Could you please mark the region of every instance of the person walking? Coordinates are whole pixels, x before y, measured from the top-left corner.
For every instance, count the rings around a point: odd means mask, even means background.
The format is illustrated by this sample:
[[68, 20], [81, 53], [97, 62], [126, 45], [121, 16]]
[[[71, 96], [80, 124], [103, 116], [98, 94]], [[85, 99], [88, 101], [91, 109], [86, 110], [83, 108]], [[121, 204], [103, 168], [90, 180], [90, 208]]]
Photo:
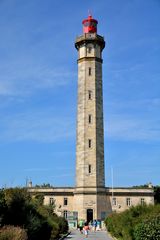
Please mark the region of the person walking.
[[87, 222], [86, 222], [83, 228], [84, 232], [85, 238], [89, 238], [88, 237], [89, 226]]
[[96, 218], [93, 222], [94, 232], [96, 231], [97, 227], [97, 222]]
[[83, 233], [83, 228], [84, 224], [83, 220], [80, 220], [78, 226], [79, 224], [79, 229], [81, 233], [82, 235]]

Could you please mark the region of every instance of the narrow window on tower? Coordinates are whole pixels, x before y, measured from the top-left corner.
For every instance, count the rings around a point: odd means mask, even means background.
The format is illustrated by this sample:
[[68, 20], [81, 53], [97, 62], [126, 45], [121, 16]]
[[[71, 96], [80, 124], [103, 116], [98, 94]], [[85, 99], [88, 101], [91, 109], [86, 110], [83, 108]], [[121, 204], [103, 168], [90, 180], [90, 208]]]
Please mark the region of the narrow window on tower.
[[92, 49], [91, 47], [88, 47], [88, 53], [91, 53]]
[[88, 123], [91, 124], [92, 122], [92, 115], [90, 113], [88, 116]]
[[88, 75], [91, 76], [91, 67], [89, 67], [88, 71]]
[[88, 147], [91, 148], [92, 144], [91, 139], [88, 139]]
[[89, 163], [88, 168], [88, 172], [90, 175], [91, 171], [91, 165]]
[[88, 92], [88, 99], [91, 100], [92, 98], [92, 91], [90, 89]]

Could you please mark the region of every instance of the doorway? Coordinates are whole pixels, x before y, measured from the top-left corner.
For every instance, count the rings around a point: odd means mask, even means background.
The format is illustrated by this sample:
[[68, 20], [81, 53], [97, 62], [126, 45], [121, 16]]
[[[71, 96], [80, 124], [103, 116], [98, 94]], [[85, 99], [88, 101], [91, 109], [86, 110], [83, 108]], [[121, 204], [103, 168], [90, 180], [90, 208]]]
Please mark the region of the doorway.
[[90, 223], [88, 222], [93, 221], [93, 209], [87, 209], [87, 222]]

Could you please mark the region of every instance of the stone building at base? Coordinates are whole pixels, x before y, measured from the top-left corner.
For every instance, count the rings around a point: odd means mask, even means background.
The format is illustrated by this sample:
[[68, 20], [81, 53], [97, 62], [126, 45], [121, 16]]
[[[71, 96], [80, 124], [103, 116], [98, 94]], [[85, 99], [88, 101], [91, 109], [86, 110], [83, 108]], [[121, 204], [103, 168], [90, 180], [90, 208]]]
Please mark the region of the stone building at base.
[[77, 198], [75, 194], [75, 188], [70, 187], [62, 188], [58, 187], [52, 188], [40, 188], [28, 187], [29, 191], [34, 195], [38, 193], [44, 193], [44, 205], [50, 205], [55, 204], [55, 213], [60, 216], [62, 216], [68, 219], [72, 225], [73, 220], [80, 219], [88, 220], [89, 221], [95, 219], [99, 219], [103, 221], [107, 216], [113, 212], [122, 212], [127, 209], [128, 209], [132, 206], [147, 204], [154, 204], [154, 192], [152, 186], [149, 185], [148, 188], [115, 188], [113, 189], [105, 187], [105, 194], [103, 194], [103, 199], [99, 199], [99, 197], [97, 194], [87, 190], [85, 196], [86, 200], [86, 204], [82, 206], [78, 201], [75, 205], [75, 201], [77, 201]]
[[83, 20], [83, 35], [76, 38], [75, 45], [78, 52], [78, 91], [77, 114], [77, 128], [76, 151], [76, 182], [75, 187], [50, 188], [34, 188], [30, 187], [29, 191], [34, 194], [39, 193], [44, 193], [44, 204], [51, 204], [55, 203], [55, 210], [57, 214], [65, 217], [70, 221], [70, 225], [74, 220], [83, 219], [89, 221], [95, 219], [104, 220], [107, 215], [114, 211], [119, 212], [123, 211], [131, 206], [134, 206], [138, 204], [154, 204], [154, 195], [152, 187], [149, 187], [145, 189], [125, 188], [116, 188], [112, 189], [105, 186], [104, 157], [104, 138], [103, 115], [102, 66], [103, 61], [102, 56], [102, 52], [105, 46], [105, 42], [103, 37], [97, 34], [97, 27], [98, 21], [89, 16], [87, 19]]

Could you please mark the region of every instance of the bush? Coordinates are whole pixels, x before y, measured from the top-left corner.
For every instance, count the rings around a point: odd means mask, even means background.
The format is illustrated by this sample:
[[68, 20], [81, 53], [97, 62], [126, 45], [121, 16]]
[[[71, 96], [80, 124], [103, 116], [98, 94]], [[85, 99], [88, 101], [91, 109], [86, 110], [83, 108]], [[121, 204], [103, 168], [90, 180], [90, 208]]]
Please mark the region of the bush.
[[8, 226], [6, 226], [0, 229], [0, 240], [27, 240], [27, 234], [25, 230], [20, 228], [21, 227]]
[[52, 221], [52, 228], [50, 240], [55, 240], [59, 239], [60, 235], [59, 232], [59, 228], [58, 223]]
[[48, 221], [52, 227], [51, 237], [50, 240], [56, 239], [60, 238], [60, 236], [68, 232], [68, 223], [66, 219], [62, 217], [58, 217], [58, 216], [54, 214], [55, 215], [53, 215], [49, 217], [48, 216]]
[[[147, 231], [153, 232], [153, 228], [157, 229], [154, 232], [160, 231], [160, 227], [159, 226], [159, 231], [158, 228], [159, 220], [155, 220], [160, 214], [160, 205], [148, 205], [150, 206], [144, 205], [145, 206], [138, 205], [140, 206], [133, 207], [121, 213], [115, 213], [109, 216], [108, 217], [105, 221], [106, 226], [108, 230], [112, 235], [118, 239], [129, 240], [135, 240], [133, 239], [140, 240], [147, 240], [150, 238], [136, 238], [140, 232], [142, 233], [144, 229], [151, 229]], [[152, 225], [150, 225], [150, 220], [153, 220]], [[159, 238], [151, 238], [156, 240]]]
[[63, 234], [68, 232], [68, 223], [66, 219], [62, 217], [56, 217], [58, 216], [54, 217], [54, 220], [58, 223], [59, 231], [60, 234]]
[[135, 240], [155, 240], [160, 239], [160, 213], [159, 215], [151, 218], [137, 225], [135, 228], [134, 234]]
[[131, 215], [130, 215], [128, 210], [122, 213], [118, 214], [115, 213], [109, 216], [105, 221], [106, 226], [109, 232], [111, 232], [112, 235], [119, 239], [128, 240], [132, 240], [132, 220]]
[[43, 218], [44, 217], [37, 215], [39, 214], [34, 214], [32, 213], [29, 217], [27, 223], [25, 223], [25, 227], [26, 227], [29, 240], [49, 240], [51, 235], [52, 227], [48, 222], [47, 219]]
[[[10, 189], [4, 189], [0, 190], [0, 226], [10, 225], [15, 226], [23, 227], [26, 229], [29, 240], [47, 240], [58, 239], [60, 235], [66, 233], [68, 230], [68, 225], [67, 221], [63, 218], [58, 217], [54, 212], [54, 205], [50, 206], [43, 206], [43, 198], [44, 198], [43, 194], [36, 194], [32, 199], [30, 195], [25, 188], [12, 188]], [[12, 232], [8, 233], [10, 237], [6, 238], [6, 240], [12, 240], [11, 235], [12, 237]], [[17, 237], [15, 240], [19, 240]]]
[[[4, 218], [4, 220], [3, 220], [5, 225], [24, 226], [27, 216], [29, 213], [28, 208], [30, 205], [31, 199], [29, 194], [26, 189], [16, 188], [13, 188], [9, 189], [5, 189], [4, 192], [6, 204], [7, 206]], [[30, 209], [31, 211], [31, 208]]]

